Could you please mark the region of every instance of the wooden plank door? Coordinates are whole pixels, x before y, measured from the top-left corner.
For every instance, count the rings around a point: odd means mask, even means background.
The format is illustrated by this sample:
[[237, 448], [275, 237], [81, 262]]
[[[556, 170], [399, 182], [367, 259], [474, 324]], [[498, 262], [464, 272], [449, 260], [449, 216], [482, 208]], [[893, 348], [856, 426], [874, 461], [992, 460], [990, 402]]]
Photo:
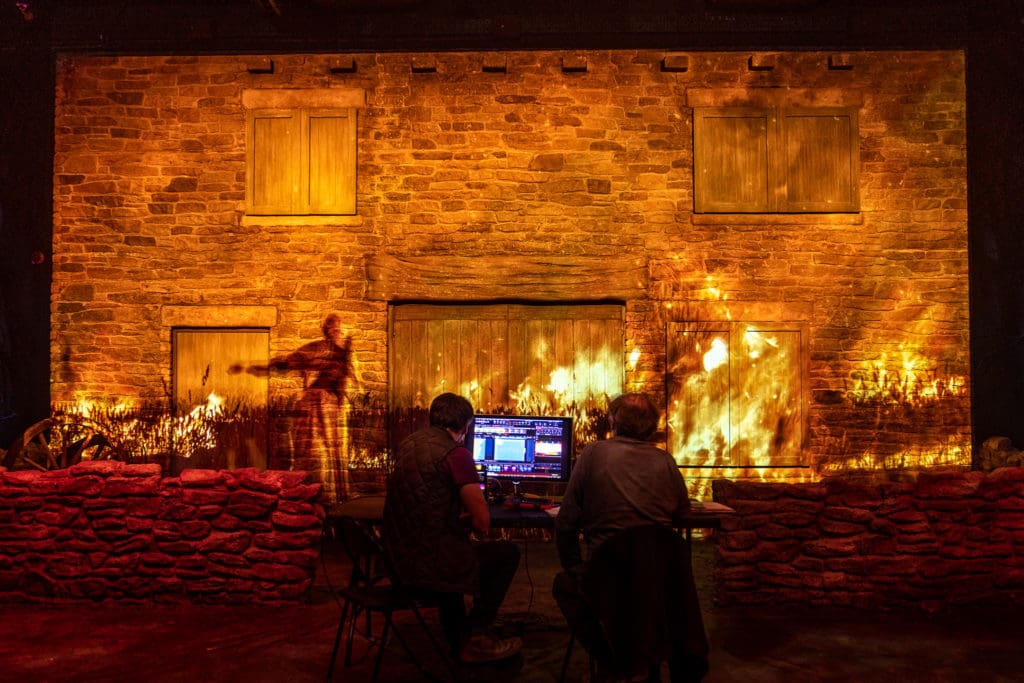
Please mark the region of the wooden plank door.
[[517, 304], [447, 305], [405, 304], [392, 306], [390, 311], [389, 392], [392, 443], [424, 424], [431, 399], [448, 390], [467, 397], [479, 412], [511, 412], [539, 415], [571, 415], [595, 405], [606, 406], [607, 400], [622, 391], [624, 372], [622, 305], [539, 305]]
[[230, 373], [231, 365], [266, 365], [269, 358], [269, 331], [264, 329], [210, 329], [176, 329], [172, 331], [172, 375], [173, 411], [176, 418], [173, 437], [174, 469], [189, 468], [233, 469], [241, 467], [266, 468], [268, 445], [268, 379], [248, 373]]
[[804, 332], [797, 326], [751, 323], [672, 323], [668, 331], [667, 366], [669, 447], [681, 467], [781, 467], [801, 465], [805, 428]]

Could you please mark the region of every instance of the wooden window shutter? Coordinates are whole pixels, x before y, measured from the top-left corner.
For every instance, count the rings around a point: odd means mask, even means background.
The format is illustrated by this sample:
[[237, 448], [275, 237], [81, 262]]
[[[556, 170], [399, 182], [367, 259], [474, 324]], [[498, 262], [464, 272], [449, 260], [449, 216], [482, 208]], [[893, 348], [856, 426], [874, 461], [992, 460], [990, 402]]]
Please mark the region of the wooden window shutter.
[[253, 109], [247, 111], [247, 213], [254, 215], [346, 215], [356, 213], [356, 109], [297, 109]]
[[694, 108], [694, 209], [696, 213], [848, 212], [859, 211], [859, 136], [856, 110], [851, 108], [726, 108]]
[[250, 110], [247, 114], [248, 121], [247, 168], [248, 173], [247, 194], [249, 213], [267, 215], [287, 215], [295, 212], [300, 180], [300, 152], [301, 118], [298, 112], [283, 110]]
[[769, 191], [769, 135], [772, 128], [770, 110], [749, 108], [712, 108], [694, 110], [694, 175], [695, 209], [698, 213], [709, 212], [766, 212], [771, 210]]
[[308, 114], [308, 143], [307, 147], [308, 171], [308, 191], [307, 200], [308, 212], [312, 214], [355, 214], [356, 193], [355, 122], [355, 110], [313, 110]]
[[859, 147], [856, 111], [847, 109], [823, 109], [784, 109], [781, 114], [781, 126], [786, 177], [785, 182], [786, 192], [784, 210], [806, 212], [846, 212], [857, 211], [859, 207]]

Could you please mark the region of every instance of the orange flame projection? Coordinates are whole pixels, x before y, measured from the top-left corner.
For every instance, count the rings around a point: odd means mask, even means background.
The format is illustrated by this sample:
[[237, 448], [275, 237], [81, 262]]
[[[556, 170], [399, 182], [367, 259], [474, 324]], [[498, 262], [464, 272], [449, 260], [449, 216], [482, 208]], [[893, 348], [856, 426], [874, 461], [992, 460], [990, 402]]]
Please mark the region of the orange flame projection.
[[172, 450], [180, 457], [189, 458], [198, 450], [212, 448], [217, 444], [217, 424], [230, 418], [225, 411], [221, 397], [211, 392], [205, 403], [195, 406], [188, 414], [175, 417], [163, 409], [150, 406], [137, 406], [134, 402], [121, 400], [110, 403], [82, 399], [71, 405], [55, 407], [53, 413], [67, 423], [85, 425], [108, 440], [115, 451], [125, 460], [131, 462], [144, 462], [157, 461], [168, 456]]
[[798, 465], [803, 436], [799, 333], [785, 330], [767, 330], [727, 323], [717, 329], [690, 328], [682, 331], [678, 346], [680, 354], [671, 370], [672, 383], [668, 421], [670, 432], [670, 449], [680, 466], [751, 467]]
[[915, 351], [901, 348], [898, 359], [891, 360], [884, 352], [878, 361], [866, 363], [853, 376], [855, 387], [847, 392], [853, 402], [863, 404], [873, 402], [915, 404], [951, 397], [966, 397], [967, 379], [959, 375], [940, 376], [932, 363]]
[[565, 415], [574, 417], [574, 435], [577, 450], [596, 438], [595, 427], [604, 417], [611, 398], [622, 393], [622, 359], [617, 357], [606, 348], [601, 348], [592, 360], [577, 359], [572, 366], [559, 366], [547, 373], [547, 377], [527, 377], [513, 390], [509, 390], [509, 409], [514, 413], [530, 415]]
[[[929, 360], [916, 350], [904, 346], [894, 358], [884, 353], [877, 361], [864, 363], [852, 376], [854, 386], [845, 393], [860, 421], [848, 421], [841, 434], [831, 436], [828, 451], [820, 467], [823, 474], [854, 469], [869, 470], [889, 470], [947, 466], [968, 467], [971, 461], [968, 379], [962, 375], [940, 372], [938, 363]], [[860, 436], [859, 446], [852, 446], [850, 435]]]

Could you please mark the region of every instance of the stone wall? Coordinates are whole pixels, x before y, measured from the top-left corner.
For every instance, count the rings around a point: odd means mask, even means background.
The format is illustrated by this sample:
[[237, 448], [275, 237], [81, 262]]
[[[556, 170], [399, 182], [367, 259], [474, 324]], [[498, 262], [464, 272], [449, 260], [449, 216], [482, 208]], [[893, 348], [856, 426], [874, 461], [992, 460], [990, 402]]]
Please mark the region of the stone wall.
[[[794, 324], [802, 330], [803, 455], [805, 465], [923, 455], [970, 459], [964, 55], [961, 51], [825, 53], [695, 52], [681, 55], [652, 50], [597, 50], [584, 52], [390, 53], [346, 55], [60, 56], [57, 68], [51, 364], [53, 401], [98, 399], [163, 400], [171, 383], [171, 323], [201, 326], [241, 306], [257, 311], [243, 325], [270, 318], [270, 355], [287, 352], [320, 335], [319, 324], [330, 310], [342, 313], [359, 378], [350, 391], [368, 415], [386, 410], [389, 383], [387, 306], [395, 299], [431, 300], [436, 290], [390, 292], [368, 282], [369, 267], [381, 259], [407, 259], [421, 269], [457, 257], [484, 263], [443, 293], [446, 300], [504, 299], [485, 287], [488, 257], [520, 262], [551, 255], [590, 264], [631, 264], [584, 298], [600, 299], [629, 285], [625, 306], [626, 387], [665, 396], [667, 328], [673, 322], [755, 321]], [[693, 208], [693, 101], [708, 106], [755, 100], [764, 93], [788, 93], [807, 106], [856, 101], [859, 121], [861, 211], [853, 214], [695, 214]], [[323, 221], [245, 216], [245, 90], [262, 89], [359, 89], [366, 97], [357, 115], [357, 214]], [[505, 284], [522, 300], [547, 299], [551, 287], [520, 282], [512, 272]], [[297, 394], [297, 377], [271, 377], [271, 402]], [[208, 311], [180, 322], [180, 311]]]
[[159, 465], [133, 465], [97, 460], [50, 472], [0, 470], [0, 601], [125, 600], [172, 602], [184, 600], [217, 603], [294, 601], [304, 597], [313, 583], [324, 517], [319, 484], [303, 484], [309, 474], [245, 469], [232, 471], [186, 470], [178, 478], [161, 478]]
[[1024, 604], [1024, 468], [1003, 468], [987, 474], [980, 472], [933, 472], [894, 481], [862, 481], [841, 475], [812, 484], [778, 484], [720, 481], [714, 483], [715, 500], [734, 508], [738, 514], [725, 519], [717, 536], [718, 601], [724, 604], [766, 604], [789, 603], [865, 607], [914, 605], [929, 609], [958, 604]]

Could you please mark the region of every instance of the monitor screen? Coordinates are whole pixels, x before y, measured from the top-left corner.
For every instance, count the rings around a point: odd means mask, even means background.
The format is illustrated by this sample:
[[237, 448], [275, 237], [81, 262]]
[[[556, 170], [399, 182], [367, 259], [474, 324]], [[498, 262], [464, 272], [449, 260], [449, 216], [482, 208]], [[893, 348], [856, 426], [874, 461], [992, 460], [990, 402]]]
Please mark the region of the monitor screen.
[[466, 445], [472, 452], [476, 464], [487, 472], [487, 476], [523, 480], [543, 480], [566, 481], [570, 471], [573, 440], [573, 421], [571, 417], [546, 417], [503, 415], [476, 415], [466, 438]]

